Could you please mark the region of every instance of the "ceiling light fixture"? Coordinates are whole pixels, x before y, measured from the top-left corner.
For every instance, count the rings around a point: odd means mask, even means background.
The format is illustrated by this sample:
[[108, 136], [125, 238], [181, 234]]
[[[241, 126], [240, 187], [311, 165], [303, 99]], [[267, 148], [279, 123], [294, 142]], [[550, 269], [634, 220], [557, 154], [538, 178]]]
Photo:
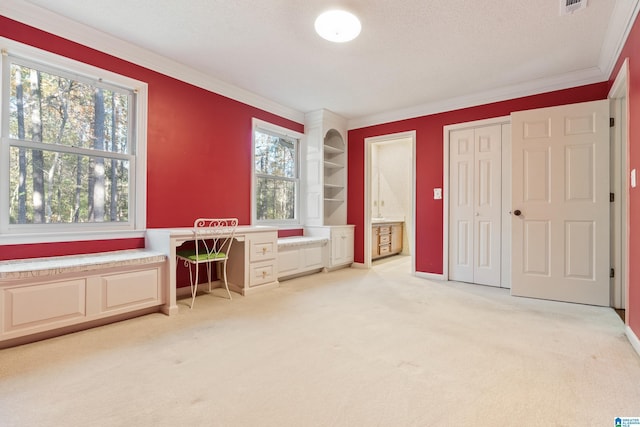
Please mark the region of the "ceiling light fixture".
[[315, 31], [323, 38], [330, 41], [339, 43], [351, 41], [357, 37], [361, 30], [361, 24], [358, 18], [351, 13], [341, 10], [330, 10], [319, 15], [315, 22]]

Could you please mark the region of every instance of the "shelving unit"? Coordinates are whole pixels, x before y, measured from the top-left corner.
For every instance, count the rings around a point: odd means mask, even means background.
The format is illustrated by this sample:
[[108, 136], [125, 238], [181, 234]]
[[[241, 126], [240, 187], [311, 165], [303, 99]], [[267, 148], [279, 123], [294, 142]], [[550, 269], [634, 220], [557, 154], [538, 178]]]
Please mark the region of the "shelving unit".
[[304, 185], [306, 199], [304, 206], [305, 235], [326, 237], [330, 240], [327, 264], [329, 269], [350, 265], [353, 261], [354, 229], [346, 224], [347, 212], [347, 128], [345, 119], [327, 110], [319, 110], [305, 115], [305, 132], [307, 137], [303, 157], [306, 161], [306, 175]]
[[304, 155], [307, 169], [305, 188], [306, 199], [305, 208], [305, 225], [321, 226], [338, 225], [346, 225], [346, 198], [347, 164], [346, 123], [344, 119], [326, 110], [322, 110], [307, 114], [305, 121], [305, 127], [307, 135]]
[[341, 135], [336, 129], [330, 129], [325, 136], [323, 144], [324, 166], [324, 220], [325, 224], [337, 225], [341, 220], [341, 209], [346, 206], [345, 199], [345, 182], [346, 178], [345, 165], [345, 145]]

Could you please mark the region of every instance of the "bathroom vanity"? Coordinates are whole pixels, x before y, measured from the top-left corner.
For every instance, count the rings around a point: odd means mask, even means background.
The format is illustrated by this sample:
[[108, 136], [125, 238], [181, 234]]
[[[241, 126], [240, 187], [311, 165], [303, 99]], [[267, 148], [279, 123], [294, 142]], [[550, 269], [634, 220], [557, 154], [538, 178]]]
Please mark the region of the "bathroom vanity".
[[403, 222], [390, 220], [388, 221], [374, 221], [372, 224], [372, 240], [371, 249], [372, 247], [371, 259], [373, 260], [384, 257], [401, 253], [403, 248]]

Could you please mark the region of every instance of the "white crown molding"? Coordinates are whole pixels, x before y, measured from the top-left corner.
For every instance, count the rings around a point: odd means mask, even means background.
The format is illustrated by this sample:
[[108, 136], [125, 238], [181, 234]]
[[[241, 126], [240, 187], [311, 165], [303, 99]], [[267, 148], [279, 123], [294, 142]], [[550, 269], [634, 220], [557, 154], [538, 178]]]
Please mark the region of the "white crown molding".
[[434, 114], [450, 111], [527, 96], [605, 81], [609, 78], [599, 68], [595, 67], [549, 78], [535, 80], [520, 84], [502, 87], [497, 89], [420, 105], [403, 109], [396, 110], [349, 120], [348, 125], [349, 130], [386, 123]]
[[304, 119], [303, 113], [260, 96], [254, 93], [217, 79], [209, 75], [193, 69], [173, 60], [151, 52], [85, 25], [60, 16], [23, 0], [3, 0], [0, 4], [0, 15], [31, 26], [130, 62], [213, 92], [299, 123], [303, 123]]
[[494, 90], [412, 107], [348, 120], [348, 130], [433, 114], [526, 96], [609, 80], [619, 56], [640, 11], [640, 0], [615, 1], [614, 8], [600, 54], [599, 67], [588, 69], [551, 78], [538, 80], [519, 85], [515, 85]]
[[616, 63], [618, 60], [622, 50], [640, 10], [640, 0], [628, 0], [626, 1], [616, 1], [614, 7], [610, 20], [601, 51], [599, 64], [604, 73], [610, 78]]
[[[304, 123], [304, 113], [285, 106], [246, 90], [230, 84], [188, 67], [180, 63], [131, 44], [87, 26], [60, 16], [23, 0], [4, 0], [0, 5], [0, 14], [10, 18], [150, 69], [299, 123]], [[595, 83], [608, 80], [640, 9], [640, 0], [616, 1], [602, 49], [598, 67], [558, 76], [548, 79], [542, 79], [470, 95], [352, 119], [348, 121], [348, 130], [464, 108], [588, 84]]]

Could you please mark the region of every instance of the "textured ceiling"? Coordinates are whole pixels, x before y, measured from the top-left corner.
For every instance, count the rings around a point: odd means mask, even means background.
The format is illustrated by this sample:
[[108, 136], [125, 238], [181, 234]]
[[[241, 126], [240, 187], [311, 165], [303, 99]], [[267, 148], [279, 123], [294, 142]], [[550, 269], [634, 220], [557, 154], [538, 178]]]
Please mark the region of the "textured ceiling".
[[[573, 75], [605, 80], [607, 62], [614, 53], [606, 40], [619, 40], [624, 30], [613, 25], [619, 7], [614, 0], [589, 0], [587, 9], [561, 17], [559, 0], [335, 0], [193, 0], [180, 2], [173, 0], [31, 0], [27, 1], [5, 0], [14, 3], [26, 3], [89, 26], [199, 71], [209, 76], [303, 113], [325, 108], [352, 120], [476, 95], [495, 93], [539, 81], [542, 88], [554, 81], [568, 82]], [[315, 34], [313, 26], [316, 15], [334, 6], [344, 7], [360, 17], [363, 29], [357, 40], [344, 44], [329, 43]], [[634, 3], [630, 0], [618, 0], [618, 3]]]

